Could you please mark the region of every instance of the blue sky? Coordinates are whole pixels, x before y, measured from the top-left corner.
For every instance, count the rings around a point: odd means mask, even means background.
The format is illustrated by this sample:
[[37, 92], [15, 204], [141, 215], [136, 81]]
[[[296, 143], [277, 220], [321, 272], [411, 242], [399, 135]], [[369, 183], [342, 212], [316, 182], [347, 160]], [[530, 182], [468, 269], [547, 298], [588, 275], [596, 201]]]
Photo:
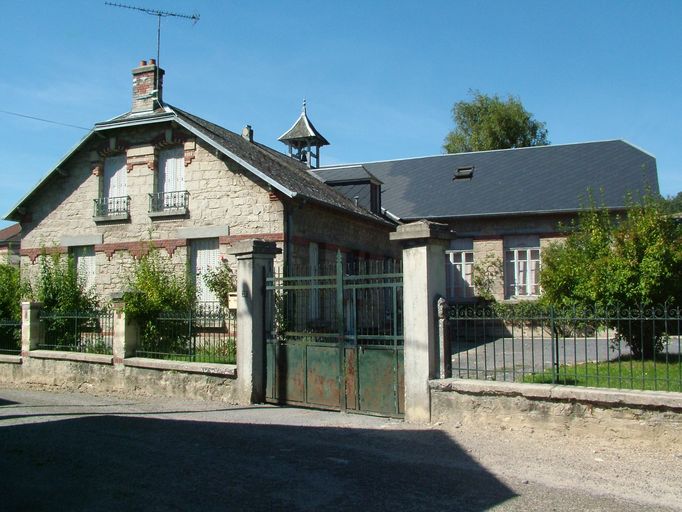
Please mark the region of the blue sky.
[[[162, 23], [161, 65], [166, 71], [164, 100], [238, 132], [247, 123], [254, 127], [256, 140], [281, 150], [285, 147], [275, 140], [295, 121], [305, 96], [311, 120], [332, 145], [322, 149], [322, 164], [392, 159], [442, 153], [443, 138], [452, 127], [452, 103], [467, 98], [470, 88], [490, 94], [518, 95], [526, 108], [546, 124], [553, 144], [624, 138], [657, 157], [661, 193], [671, 196], [682, 190], [682, 29], [682, 1], [429, 1], [415, 2], [356, 0], [329, 2], [288, 0], [248, 2], [131, 0], [135, 4], [202, 16], [197, 24], [167, 17]], [[131, 69], [141, 60], [156, 56], [156, 17], [104, 5], [104, 1], [35, 1], [1, 0], [0, 36], [3, 70], [0, 74], [0, 109], [87, 127], [130, 109]], [[0, 113], [1, 175], [0, 213], [7, 213], [87, 132]]]

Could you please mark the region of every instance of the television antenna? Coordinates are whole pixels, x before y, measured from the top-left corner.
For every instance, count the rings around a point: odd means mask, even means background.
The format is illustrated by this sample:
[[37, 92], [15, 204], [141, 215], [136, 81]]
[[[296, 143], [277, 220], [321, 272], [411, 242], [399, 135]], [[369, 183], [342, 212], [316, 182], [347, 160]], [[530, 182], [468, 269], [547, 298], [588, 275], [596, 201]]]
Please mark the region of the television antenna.
[[[160, 53], [161, 31], [161, 19], [167, 17], [173, 17], [191, 20], [195, 25], [199, 20], [201, 16], [197, 13], [190, 15], [179, 13], [153, 9], [144, 7], [123, 4], [105, 1], [105, 5], [115, 7], [123, 8], [138, 11], [158, 18], [157, 29], [157, 54], [156, 63], [160, 68]], [[158, 89], [159, 72], [156, 75], [156, 89]]]

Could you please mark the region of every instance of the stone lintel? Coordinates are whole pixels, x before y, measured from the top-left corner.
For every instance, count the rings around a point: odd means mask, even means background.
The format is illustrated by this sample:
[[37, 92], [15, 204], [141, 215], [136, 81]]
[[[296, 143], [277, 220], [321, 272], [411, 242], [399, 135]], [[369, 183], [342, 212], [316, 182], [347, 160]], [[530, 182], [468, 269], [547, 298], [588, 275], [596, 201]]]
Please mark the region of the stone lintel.
[[405, 243], [427, 240], [427, 239], [436, 240], [450, 240], [455, 237], [454, 231], [446, 224], [434, 222], [423, 219], [418, 221], [398, 226], [397, 230], [390, 234], [390, 240]]
[[279, 254], [283, 251], [277, 247], [275, 242], [261, 239], [251, 239], [247, 240], [242, 240], [234, 243], [228, 253], [228, 254], [237, 256], [238, 259], [243, 258], [247, 258], [253, 255], [273, 255]]
[[67, 247], [74, 246], [81, 246], [98, 245], [103, 243], [103, 234], [93, 234], [91, 235], [63, 235], [60, 240], [60, 245]]
[[179, 228], [177, 231], [176, 238], [183, 239], [214, 238], [225, 236], [229, 236], [229, 226], [225, 225], [220, 226], [194, 227]]

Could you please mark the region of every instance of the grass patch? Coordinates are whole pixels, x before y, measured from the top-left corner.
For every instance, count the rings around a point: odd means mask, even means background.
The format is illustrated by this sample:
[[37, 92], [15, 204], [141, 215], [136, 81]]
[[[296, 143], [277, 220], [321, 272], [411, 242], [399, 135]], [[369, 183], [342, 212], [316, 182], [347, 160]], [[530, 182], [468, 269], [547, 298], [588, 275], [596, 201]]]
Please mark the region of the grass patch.
[[[682, 392], [682, 360], [679, 355], [669, 356], [666, 362], [665, 355], [661, 355], [655, 360], [640, 360], [624, 358], [617, 360], [596, 363], [592, 362], [573, 365], [561, 365], [558, 370], [555, 383], [559, 384], [579, 386], [639, 390], [653, 390]], [[529, 383], [553, 383], [553, 371], [549, 370], [544, 372], [526, 375], [522, 381]]]

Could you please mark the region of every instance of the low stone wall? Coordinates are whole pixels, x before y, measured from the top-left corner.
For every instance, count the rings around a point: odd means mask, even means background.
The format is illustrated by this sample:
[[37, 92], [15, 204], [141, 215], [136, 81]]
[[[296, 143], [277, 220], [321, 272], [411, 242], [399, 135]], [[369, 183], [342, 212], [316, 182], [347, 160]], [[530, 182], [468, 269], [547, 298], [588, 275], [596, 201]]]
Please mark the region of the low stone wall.
[[186, 363], [135, 358], [124, 360], [124, 364], [113, 364], [112, 356], [104, 356], [41, 351], [35, 351], [31, 357], [3, 357], [0, 361], [0, 384], [26, 386], [49, 389], [77, 390], [94, 393], [110, 393], [143, 396], [155, 396], [222, 401], [231, 404], [238, 404], [236, 369], [235, 365], [222, 365], [195, 363]]
[[553, 385], [508, 383], [453, 379], [430, 381], [431, 399], [431, 422], [454, 427], [465, 424], [474, 424], [513, 429], [536, 429], [569, 430], [588, 436], [598, 436], [609, 439], [622, 438], [639, 438], [662, 443], [682, 443], [682, 393], [626, 391]]

